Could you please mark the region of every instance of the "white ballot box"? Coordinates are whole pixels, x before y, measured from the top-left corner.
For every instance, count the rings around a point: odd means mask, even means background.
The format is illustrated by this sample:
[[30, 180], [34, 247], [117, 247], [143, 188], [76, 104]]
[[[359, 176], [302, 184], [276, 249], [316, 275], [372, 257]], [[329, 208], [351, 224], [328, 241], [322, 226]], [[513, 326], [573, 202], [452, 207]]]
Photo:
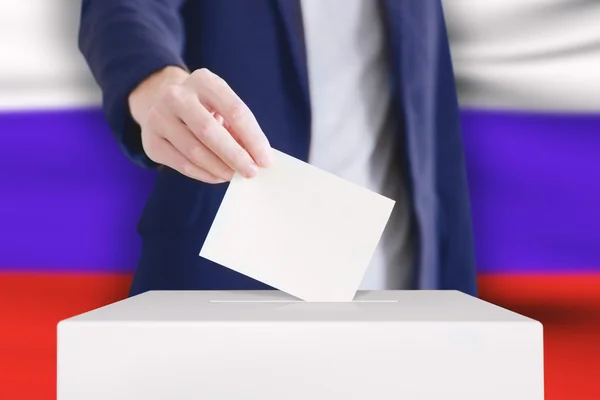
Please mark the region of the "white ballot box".
[[146, 293], [60, 322], [58, 326], [58, 400], [204, 399], [217, 400], [247, 399], [266, 400], [385, 400], [390, 399], [543, 400], [543, 329], [539, 322], [456, 291], [403, 291], [359, 292], [352, 303], [321, 303], [301, 302], [278, 291], [186, 292], [159, 291]]

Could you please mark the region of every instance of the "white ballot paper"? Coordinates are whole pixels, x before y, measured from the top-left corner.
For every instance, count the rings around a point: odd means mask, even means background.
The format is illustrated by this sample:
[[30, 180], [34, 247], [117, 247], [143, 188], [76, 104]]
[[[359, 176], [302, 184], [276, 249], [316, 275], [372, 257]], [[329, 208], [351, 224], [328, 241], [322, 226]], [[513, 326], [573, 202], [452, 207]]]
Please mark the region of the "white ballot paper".
[[358, 289], [395, 204], [393, 200], [356, 185], [274, 149], [274, 164], [266, 169], [260, 169], [258, 176], [249, 180], [235, 173], [227, 191], [199, 255], [305, 301], [352, 301]]

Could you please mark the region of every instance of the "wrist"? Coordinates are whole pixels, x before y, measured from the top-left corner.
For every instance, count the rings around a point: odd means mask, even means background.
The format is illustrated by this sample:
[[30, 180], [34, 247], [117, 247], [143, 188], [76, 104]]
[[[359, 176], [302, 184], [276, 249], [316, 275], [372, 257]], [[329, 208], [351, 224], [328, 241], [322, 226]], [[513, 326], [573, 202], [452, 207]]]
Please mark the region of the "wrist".
[[189, 72], [179, 67], [172, 66], [168, 66], [152, 74], [142, 81], [130, 94], [128, 98], [128, 103], [131, 115], [138, 124], [145, 120], [147, 112], [154, 103], [164, 88], [170, 85], [183, 83], [189, 77]]

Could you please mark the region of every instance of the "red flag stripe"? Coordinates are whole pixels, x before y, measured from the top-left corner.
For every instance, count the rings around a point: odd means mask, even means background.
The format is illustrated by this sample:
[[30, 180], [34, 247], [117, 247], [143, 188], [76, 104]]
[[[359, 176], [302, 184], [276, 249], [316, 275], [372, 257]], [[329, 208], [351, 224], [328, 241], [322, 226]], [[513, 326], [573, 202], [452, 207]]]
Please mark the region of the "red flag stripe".
[[[126, 274], [15, 274], [2, 273], [0, 277], [0, 315], [3, 327], [0, 333], [0, 399], [12, 400], [37, 399], [55, 399], [56, 357], [56, 325], [58, 321], [125, 298], [132, 277]], [[550, 400], [577, 399], [600, 399], [600, 341], [600, 275], [483, 275], [479, 277], [481, 298], [538, 320], [544, 324], [545, 342], [546, 399]]]

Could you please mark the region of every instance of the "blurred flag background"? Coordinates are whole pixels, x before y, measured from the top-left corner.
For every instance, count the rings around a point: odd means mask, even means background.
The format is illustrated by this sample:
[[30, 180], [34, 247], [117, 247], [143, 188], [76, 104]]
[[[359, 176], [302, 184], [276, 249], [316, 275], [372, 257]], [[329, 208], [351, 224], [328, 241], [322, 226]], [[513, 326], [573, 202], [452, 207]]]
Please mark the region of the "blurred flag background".
[[[464, 141], [470, 183], [481, 296], [490, 301], [544, 322], [547, 399], [600, 399], [600, 237], [600, 2], [587, 0], [446, 0], [444, 4], [461, 104]], [[139, 249], [135, 226], [153, 180], [153, 173], [131, 165], [118, 150], [99, 110], [100, 94], [78, 52], [76, 43], [79, 5], [70, 0], [0, 0], [0, 400], [55, 398], [55, 327], [57, 321], [125, 297]]]

